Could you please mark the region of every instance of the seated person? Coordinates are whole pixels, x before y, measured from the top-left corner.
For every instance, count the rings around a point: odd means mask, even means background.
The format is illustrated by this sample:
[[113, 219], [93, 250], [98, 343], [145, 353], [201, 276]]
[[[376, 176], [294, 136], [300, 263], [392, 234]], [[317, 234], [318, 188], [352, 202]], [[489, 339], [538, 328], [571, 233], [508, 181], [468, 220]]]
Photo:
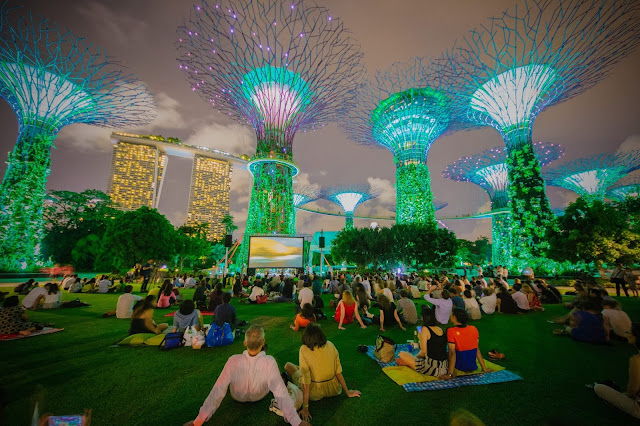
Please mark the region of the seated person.
[[82, 288], [81, 292], [84, 293], [94, 292], [96, 284], [96, 282], [95, 278], [91, 278], [90, 280], [84, 282]]
[[428, 292], [424, 297], [425, 300], [435, 306], [435, 310], [436, 318], [440, 324], [448, 324], [450, 315], [453, 308], [453, 303], [450, 297], [450, 294], [448, 290], [440, 290], [440, 297], [438, 298], [432, 295], [440, 288], [436, 285], [432, 285]]
[[498, 311], [502, 313], [511, 314], [517, 314], [518, 310], [515, 300], [514, 300], [506, 287], [500, 285], [500, 289], [496, 296], [497, 298], [497, 303]]
[[632, 322], [628, 315], [620, 309], [619, 303], [615, 301], [604, 301], [602, 314], [608, 318], [611, 329], [610, 332], [610, 339], [622, 340], [627, 341], [631, 336]]
[[81, 279], [79, 278], [75, 278], [74, 282], [69, 286], [68, 291], [70, 293], [80, 293], [82, 290], [83, 285], [82, 287]]
[[233, 328], [237, 327], [238, 321], [236, 315], [236, 311], [234, 306], [230, 304], [231, 299], [231, 295], [225, 291], [222, 295], [223, 304], [217, 306], [214, 315], [214, 321], [218, 326], [222, 326], [226, 322]]
[[542, 304], [557, 304], [562, 302], [562, 296], [558, 290], [554, 286], [550, 286], [543, 280], [536, 280], [536, 284], [541, 294], [540, 296], [540, 300]]
[[45, 297], [49, 290], [45, 287], [49, 284], [48, 283], [43, 287], [36, 287], [31, 290], [23, 300], [22, 304], [25, 309], [29, 309], [34, 310], [38, 308], [40, 304], [44, 301]]
[[415, 325], [418, 319], [416, 307], [413, 301], [408, 297], [409, 295], [408, 291], [403, 289], [399, 292], [400, 298], [397, 303], [398, 308], [400, 313], [399, 314], [402, 322], [411, 325]]
[[173, 304], [176, 299], [176, 296], [172, 289], [172, 285], [169, 281], [169, 285], [164, 285], [164, 291], [162, 291], [158, 298], [157, 307], [160, 308], [169, 308]]
[[294, 320], [294, 324], [289, 327], [293, 330], [297, 331], [301, 328], [305, 328], [308, 324], [312, 322], [316, 322], [316, 317], [314, 313], [314, 307], [310, 304], [306, 303], [303, 307], [300, 313], [296, 314]]
[[399, 357], [396, 361], [398, 365], [404, 365], [413, 369], [422, 374], [437, 377], [444, 377], [448, 372], [447, 338], [444, 332], [438, 325], [434, 310], [423, 304], [421, 313], [423, 326], [419, 327], [419, 339], [420, 351], [415, 357], [411, 354], [407, 352], [400, 352]]
[[[229, 358], [210, 392], [199, 411], [197, 418], [192, 422], [186, 423], [199, 426], [210, 419], [215, 412], [226, 395], [228, 389], [230, 388], [231, 397], [238, 402], [254, 402], [262, 400], [269, 392], [273, 393], [279, 409], [288, 423], [295, 426], [299, 425], [308, 426], [307, 422], [301, 420], [296, 410], [296, 405], [301, 405], [301, 401], [294, 401], [291, 396], [297, 394], [291, 385], [285, 386], [274, 358], [266, 354], [263, 350], [265, 342], [264, 329], [258, 325], [253, 325], [246, 330], [244, 344], [247, 349], [241, 354], [233, 355]], [[218, 309], [225, 305], [219, 305]]]
[[387, 298], [384, 293], [380, 293], [377, 298], [380, 311], [379, 315], [371, 315], [368, 311], [365, 313], [367, 317], [371, 319], [373, 323], [380, 326], [380, 331], [383, 332], [385, 331], [384, 327], [385, 325], [389, 326], [397, 323], [402, 330], [406, 330], [401, 321], [397, 312], [396, 305]]
[[251, 290], [251, 292], [248, 299], [250, 304], [251, 303], [253, 304], [257, 303], [257, 298], [264, 295], [264, 289], [259, 285], [254, 285]]
[[526, 295], [529, 307], [531, 311], [545, 311], [538, 297], [530, 285], [526, 284], [522, 284], [522, 292]]
[[296, 307], [297, 313], [306, 303], [313, 304], [314, 300], [314, 294], [311, 288], [310, 289], [311, 283], [309, 282], [304, 282], [303, 287], [299, 290], [298, 295], [298, 306]]
[[112, 282], [110, 281], [106, 275], [103, 275], [100, 280], [97, 284], [98, 289], [97, 292], [102, 294], [107, 293], [108, 293], [112, 284]]
[[530, 306], [527, 297], [522, 290], [522, 284], [518, 283], [514, 283], [513, 287], [512, 287], [514, 291], [512, 295], [511, 295], [513, 299], [516, 303], [517, 311], [521, 313], [526, 313], [530, 312]]
[[602, 315], [600, 306], [595, 301], [587, 300], [579, 305], [578, 309], [570, 314], [569, 319], [569, 325], [562, 329], [553, 330], [555, 335], [570, 335], [574, 340], [596, 344], [606, 344], [609, 340], [609, 318]]
[[497, 297], [493, 292], [491, 288], [484, 288], [482, 292], [483, 296], [480, 298], [479, 303], [481, 306], [481, 311], [486, 314], [492, 314], [495, 312], [497, 304]]
[[476, 359], [484, 373], [491, 371], [486, 367], [480, 350], [478, 350], [479, 344], [479, 334], [477, 329], [473, 326], [467, 325], [469, 318], [465, 310], [455, 308], [452, 313], [451, 320], [454, 326], [447, 329], [447, 340], [449, 348], [449, 360], [447, 379], [453, 378], [454, 368], [464, 372], [471, 372], [477, 370]]
[[25, 309], [20, 305], [18, 295], [7, 297], [4, 301], [3, 306], [0, 310], [0, 334], [15, 334], [28, 335], [35, 331], [36, 329], [35, 325], [30, 321], [24, 312]]
[[205, 294], [206, 289], [204, 280], [200, 280], [198, 283], [193, 295], [192, 299], [197, 307], [202, 309], [206, 309], [207, 305], [207, 298]]
[[449, 289], [450, 295], [451, 300], [453, 304], [453, 308], [466, 309], [465, 306], [464, 301], [460, 295], [465, 290], [460, 290], [460, 293], [458, 293], [459, 289], [459, 287], [453, 287]]
[[154, 297], [149, 295], [143, 300], [138, 301], [134, 307], [131, 319], [131, 325], [129, 331], [129, 335], [141, 333], [148, 333], [161, 334], [168, 328], [168, 324], [165, 323], [161, 324], [157, 324], [153, 321], [154, 305]]
[[221, 285], [220, 283], [216, 285], [214, 290], [210, 293], [209, 297], [208, 310], [210, 312], [215, 312], [216, 307], [221, 304], [223, 303], [222, 296], [223, 293], [222, 288], [222, 283]]
[[[596, 384], [593, 388], [594, 392], [611, 406], [617, 408], [640, 420], [640, 354], [637, 353], [629, 359], [629, 376], [628, 385], [625, 393], [620, 392], [604, 384]], [[629, 337], [629, 342], [635, 346], [636, 350], [640, 350], [640, 325], [635, 324], [632, 333]]]
[[366, 289], [362, 283], [356, 286], [356, 290], [355, 297], [358, 305], [358, 309], [363, 311], [369, 307], [370, 294], [366, 290]]
[[22, 295], [26, 295], [32, 290], [38, 286], [34, 279], [29, 279], [27, 282], [20, 284], [14, 288], [14, 292]]
[[132, 294], [133, 287], [131, 285], [127, 285], [124, 290], [124, 294], [119, 297], [117, 303], [115, 314], [117, 318], [122, 319], [127, 319], [131, 318], [133, 312], [133, 308], [134, 304], [142, 299], [142, 297]]
[[202, 326], [202, 318], [199, 310], [195, 309], [195, 303], [191, 300], [187, 299], [182, 302], [179, 310], [175, 314], [173, 318], [173, 325], [172, 332], [184, 332], [187, 327], [192, 326], [196, 328], [199, 332]]
[[360, 316], [357, 308], [357, 304], [350, 291], [346, 290], [342, 293], [342, 297], [338, 304], [334, 316], [334, 320], [339, 323], [339, 330], [345, 330], [343, 325], [352, 323], [355, 317], [362, 328], [366, 328]]
[[296, 287], [292, 278], [286, 278], [283, 283], [281, 295], [274, 299], [275, 302], [293, 302]]
[[57, 284], [53, 283], [49, 283], [44, 287], [47, 291], [44, 298], [42, 309], [54, 309], [60, 307], [61, 292]]
[[233, 297], [241, 297], [243, 298], [248, 296], [248, 295], [244, 290], [243, 281], [237, 280], [236, 280], [232, 287], [232, 291]]
[[470, 290], [465, 290], [463, 294], [464, 296], [464, 303], [466, 309], [469, 313], [471, 320], [477, 320], [481, 319], [481, 313], [479, 305], [477, 301], [473, 296]]

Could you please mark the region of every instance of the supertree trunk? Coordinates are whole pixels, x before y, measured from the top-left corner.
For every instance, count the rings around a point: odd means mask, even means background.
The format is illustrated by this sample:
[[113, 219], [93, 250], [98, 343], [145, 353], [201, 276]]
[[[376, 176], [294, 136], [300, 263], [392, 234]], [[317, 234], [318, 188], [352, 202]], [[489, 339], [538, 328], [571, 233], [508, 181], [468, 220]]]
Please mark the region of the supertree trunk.
[[396, 223], [414, 223], [427, 224], [435, 228], [437, 227], [433, 202], [433, 197], [430, 186], [431, 181], [429, 169], [426, 164], [414, 164], [398, 165], [396, 173]]
[[508, 213], [492, 215], [492, 261], [493, 265], [500, 265], [512, 268], [512, 256], [510, 240], [510, 214]]
[[344, 229], [353, 229], [354, 227], [354, 222], [353, 213], [346, 213], [345, 216], [345, 225]]

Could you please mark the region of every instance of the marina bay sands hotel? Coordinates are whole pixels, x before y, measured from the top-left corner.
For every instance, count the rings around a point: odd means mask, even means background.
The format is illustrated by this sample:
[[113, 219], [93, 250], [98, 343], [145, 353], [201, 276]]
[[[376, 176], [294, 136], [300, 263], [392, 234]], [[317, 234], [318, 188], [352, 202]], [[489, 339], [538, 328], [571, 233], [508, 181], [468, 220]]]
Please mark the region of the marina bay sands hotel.
[[174, 156], [193, 159], [187, 219], [186, 225], [191, 226], [203, 223], [209, 223], [208, 240], [221, 239], [225, 233], [224, 227], [220, 222], [224, 215], [229, 214], [229, 198], [232, 163], [244, 166], [250, 158], [243, 156], [235, 156], [228, 153], [209, 148], [183, 144], [179, 139], [152, 135], [143, 135], [115, 132], [110, 135], [113, 149], [110, 177], [107, 191], [113, 202], [117, 203], [122, 210], [134, 210], [143, 206], [157, 208], [162, 192], [163, 181], [167, 167], [169, 156]]

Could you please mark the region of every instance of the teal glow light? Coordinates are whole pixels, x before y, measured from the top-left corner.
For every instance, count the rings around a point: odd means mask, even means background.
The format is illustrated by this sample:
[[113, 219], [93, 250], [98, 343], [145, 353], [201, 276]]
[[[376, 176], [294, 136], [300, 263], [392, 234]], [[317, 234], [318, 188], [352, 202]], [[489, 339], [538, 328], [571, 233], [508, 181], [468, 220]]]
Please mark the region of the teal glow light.
[[345, 228], [349, 229], [353, 227], [353, 216], [358, 206], [363, 203], [378, 196], [379, 190], [375, 188], [368, 189], [367, 185], [350, 185], [350, 186], [334, 188], [327, 191], [326, 198], [340, 206], [343, 210], [345, 214]]
[[632, 198], [640, 196], [640, 178], [637, 174], [636, 176], [629, 177], [622, 179], [617, 183], [609, 188], [607, 192], [607, 196], [612, 199], [619, 201], [622, 201], [627, 198]]

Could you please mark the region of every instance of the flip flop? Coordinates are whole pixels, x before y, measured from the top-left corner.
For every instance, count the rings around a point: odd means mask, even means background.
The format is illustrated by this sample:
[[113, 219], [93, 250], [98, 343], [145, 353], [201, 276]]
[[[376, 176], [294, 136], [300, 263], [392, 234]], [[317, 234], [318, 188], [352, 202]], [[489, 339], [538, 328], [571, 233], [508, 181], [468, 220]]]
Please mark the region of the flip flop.
[[501, 353], [496, 350], [491, 350], [493, 351], [488, 352], [488, 356], [493, 360], [501, 360], [505, 359], [505, 355]]

